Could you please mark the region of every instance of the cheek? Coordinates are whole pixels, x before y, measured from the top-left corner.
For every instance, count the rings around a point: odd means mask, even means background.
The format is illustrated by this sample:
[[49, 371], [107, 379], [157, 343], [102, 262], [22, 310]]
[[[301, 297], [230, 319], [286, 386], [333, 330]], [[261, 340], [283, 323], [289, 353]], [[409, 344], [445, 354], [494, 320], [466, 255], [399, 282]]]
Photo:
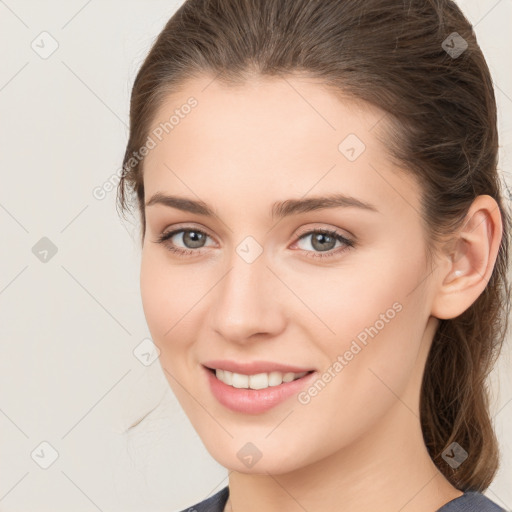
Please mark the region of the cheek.
[[178, 383], [186, 382], [187, 375], [190, 371], [186, 363], [191, 336], [189, 330], [191, 325], [190, 321], [193, 315], [186, 313], [194, 302], [187, 294], [187, 288], [183, 274], [178, 268], [174, 268], [154, 251], [142, 251], [140, 275], [140, 285], [141, 297], [145, 318], [153, 341], [160, 351], [159, 360], [164, 375], [171, 389], [186, 411], [187, 409], [187, 397]]
[[336, 394], [351, 390], [346, 402], [356, 409], [365, 401], [374, 402], [392, 394], [383, 383], [387, 383], [391, 389], [398, 391], [405, 386], [416, 364], [419, 350], [428, 317], [428, 302], [424, 287], [428, 281], [422, 282], [426, 275], [424, 260], [421, 253], [422, 245], [418, 244], [408, 255], [408, 262], [396, 257], [391, 246], [380, 252], [375, 251], [367, 260], [361, 258], [353, 268], [332, 274], [333, 279], [322, 279], [316, 282], [317, 287], [308, 292], [302, 283], [302, 291], [313, 311], [318, 311], [320, 318], [330, 331], [327, 335], [310, 333], [326, 356], [326, 369], [337, 376], [331, 380], [337, 384], [326, 384], [334, 393], [328, 400], [340, 399]]
[[191, 300], [187, 297], [188, 289], [185, 285], [182, 273], [167, 263], [154, 251], [148, 250], [142, 253], [140, 276], [140, 287], [142, 304], [146, 321], [154, 342], [160, 350], [162, 363], [166, 360], [166, 356], [169, 350], [179, 350], [179, 339], [184, 340], [185, 338], [179, 336], [179, 332], [186, 323], [185, 309], [190, 309]]
[[160, 351], [160, 358], [162, 366], [170, 371], [182, 372], [187, 371], [187, 358], [192, 356], [190, 349], [198, 336], [198, 330], [201, 325], [201, 318], [207, 303], [205, 295], [211, 286], [211, 277], [201, 275], [201, 270], [184, 265], [171, 264], [166, 256], [157, 250], [148, 250], [142, 253], [140, 276], [140, 287], [142, 304], [147, 324], [152, 336], [153, 341]]
[[[404, 403], [403, 412], [409, 414], [408, 408], [414, 410], [414, 406], [407, 391], [410, 384], [417, 378], [419, 345], [421, 338], [414, 306], [402, 300], [390, 302], [396, 295], [383, 294], [382, 307], [371, 309], [365, 307], [354, 316], [347, 315], [347, 321], [336, 324], [337, 339], [327, 346], [322, 340], [324, 352], [328, 355], [326, 365], [320, 373], [318, 380], [299, 397], [299, 411], [303, 416], [309, 430], [321, 432], [323, 437], [331, 440], [338, 448], [349, 445], [377, 425], [394, 406], [401, 408], [400, 400]], [[332, 450], [333, 446], [323, 446], [324, 450]], [[384, 320], [378, 316], [382, 311]]]
[[143, 250], [141, 262], [140, 283], [141, 299], [146, 320], [153, 337], [153, 341], [158, 344], [158, 340], [163, 336], [169, 325], [165, 326], [164, 318], [169, 314], [169, 308], [173, 305], [168, 302], [172, 299], [173, 295], [168, 292], [169, 283], [164, 274], [164, 268], [151, 254], [148, 250]]
[[[344, 302], [345, 313], [339, 312], [337, 322], [333, 323], [334, 329], [338, 334], [336, 341], [324, 347], [330, 362], [330, 373], [335, 375], [319, 394], [316, 406], [323, 411], [328, 411], [329, 418], [324, 418], [328, 423], [344, 430], [344, 439], [348, 439], [375, 423], [382, 416], [396, 403], [399, 396], [411, 409], [415, 406], [405, 396], [410, 383], [421, 376], [423, 364], [419, 356], [423, 334], [428, 315], [425, 311], [421, 293], [407, 295], [422, 272], [414, 272], [410, 269], [404, 269], [403, 280], [397, 279], [398, 274], [389, 274], [387, 279], [377, 283], [351, 303]], [[348, 417], [357, 422], [356, 429], [347, 421]], [[336, 407], [328, 406], [336, 403]]]
[[389, 331], [389, 324], [402, 321], [395, 319], [400, 316], [397, 310], [409, 303], [414, 304], [414, 308], [421, 306], [420, 289], [410, 294], [426, 276], [425, 265], [421, 253], [420, 243], [406, 257], [395, 247], [403, 247], [403, 244], [389, 242], [380, 246], [365, 250], [355, 251], [336, 267], [305, 267], [300, 269], [280, 268], [279, 273], [289, 287], [300, 300], [289, 301], [288, 305], [297, 308], [294, 318], [306, 328], [313, 339], [324, 340], [324, 349], [342, 350], [352, 339], [359, 335], [362, 341], [369, 337], [376, 330], [371, 328], [375, 324], [378, 331]]

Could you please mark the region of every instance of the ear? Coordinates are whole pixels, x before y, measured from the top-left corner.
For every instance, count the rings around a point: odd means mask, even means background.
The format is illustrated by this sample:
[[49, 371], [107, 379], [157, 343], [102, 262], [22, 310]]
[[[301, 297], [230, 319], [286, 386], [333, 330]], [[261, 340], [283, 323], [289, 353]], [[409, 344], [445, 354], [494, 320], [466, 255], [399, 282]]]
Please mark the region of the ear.
[[497, 256], [502, 236], [502, 220], [500, 210], [496, 201], [490, 195], [479, 195], [473, 202], [460, 229], [452, 240], [448, 250], [444, 251], [439, 261], [439, 284], [433, 300], [431, 316], [441, 319], [448, 319], [457, 317], [470, 307], [484, 290], [491, 276]]

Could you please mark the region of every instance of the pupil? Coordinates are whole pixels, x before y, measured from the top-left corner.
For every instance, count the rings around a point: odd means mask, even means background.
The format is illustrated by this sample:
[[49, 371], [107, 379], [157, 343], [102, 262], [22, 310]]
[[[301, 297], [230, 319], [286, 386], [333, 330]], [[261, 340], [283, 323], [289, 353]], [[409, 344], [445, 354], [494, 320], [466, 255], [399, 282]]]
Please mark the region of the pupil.
[[186, 239], [186, 244], [189, 245], [191, 244], [193, 248], [196, 248], [201, 246], [202, 239], [203, 237], [202, 233], [200, 233], [192, 231], [187, 231], [184, 236], [187, 240]]
[[313, 237], [313, 244], [312, 244], [316, 249], [323, 250], [328, 250], [334, 246], [330, 247], [329, 244], [335, 243], [335, 242], [334, 238], [329, 235], [322, 233], [318, 233], [317, 235]]

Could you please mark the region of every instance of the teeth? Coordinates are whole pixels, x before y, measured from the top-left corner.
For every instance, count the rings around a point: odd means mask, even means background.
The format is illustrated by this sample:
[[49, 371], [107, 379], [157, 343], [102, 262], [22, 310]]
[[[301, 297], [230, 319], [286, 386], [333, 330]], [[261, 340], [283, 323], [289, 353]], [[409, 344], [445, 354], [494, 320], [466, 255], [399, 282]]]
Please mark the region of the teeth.
[[217, 378], [223, 382], [236, 388], [255, 389], [263, 389], [292, 381], [302, 377], [309, 372], [295, 373], [284, 373], [276, 371], [268, 373], [261, 373], [253, 375], [248, 375], [240, 374], [218, 369], [215, 372]]

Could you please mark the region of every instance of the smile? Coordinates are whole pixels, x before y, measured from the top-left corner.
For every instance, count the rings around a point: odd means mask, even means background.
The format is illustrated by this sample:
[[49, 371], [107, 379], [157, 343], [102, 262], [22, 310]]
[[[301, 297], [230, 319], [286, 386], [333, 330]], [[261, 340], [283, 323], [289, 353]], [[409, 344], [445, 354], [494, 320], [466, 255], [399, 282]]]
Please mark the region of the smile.
[[298, 373], [273, 371], [268, 373], [261, 373], [249, 375], [217, 369], [208, 368], [203, 366], [207, 386], [218, 403], [234, 412], [249, 414], [259, 414], [267, 411], [299, 393], [313, 381], [318, 372], [312, 371]]
[[291, 382], [304, 376], [309, 372], [294, 373], [290, 372], [285, 373], [277, 371], [266, 373], [261, 373], [250, 375], [232, 372], [226, 370], [216, 369], [215, 374], [217, 378], [224, 383], [235, 388], [256, 389], [264, 389], [281, 385], [283, 382], [286, 383]]

